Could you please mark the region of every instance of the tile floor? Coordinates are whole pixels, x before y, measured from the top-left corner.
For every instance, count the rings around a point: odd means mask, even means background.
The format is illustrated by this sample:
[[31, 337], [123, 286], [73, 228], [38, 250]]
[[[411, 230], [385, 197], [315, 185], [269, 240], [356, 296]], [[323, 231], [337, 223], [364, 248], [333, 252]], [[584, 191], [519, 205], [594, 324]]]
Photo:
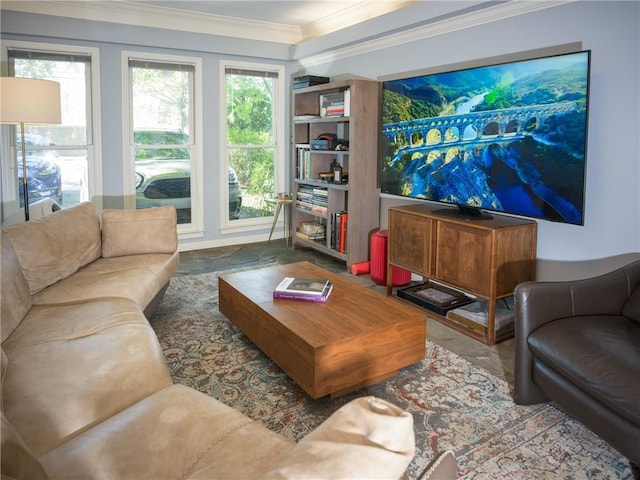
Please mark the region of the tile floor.
[[[258, 266], [276, 263], [288, 263], [307, 260], [317, 264], [329, 270], [349, 275], [355, 281], [386, 295], [386, 287], [375, 284], [369, 275], [352, 276], [347, 270], [344, 263], [310, 249], [296, 249], [286, 246], [283, 238], [269, 242], [264, 242], [192, 251], [181, 253], [181, 263], [176, 275], [187, 275], [226, 270], [234, 268]], [[465, 358], [472, 363], [483, 368], [492, 374], [510, 383], [513, 383], [513, 365], [514, 349], [513, 338], [493, 346], [488, 346], [429, 318], [427, 328], [427, 337], [434, 342]]]

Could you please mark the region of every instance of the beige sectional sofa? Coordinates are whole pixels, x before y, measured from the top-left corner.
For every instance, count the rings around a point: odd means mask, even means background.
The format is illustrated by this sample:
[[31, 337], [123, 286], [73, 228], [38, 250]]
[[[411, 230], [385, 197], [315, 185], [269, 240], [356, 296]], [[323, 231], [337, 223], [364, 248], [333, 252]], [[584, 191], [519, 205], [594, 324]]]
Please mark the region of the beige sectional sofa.
[[89, 202], [32, 221], [2, 228], [1, 300], [2, 388], [0, 397], [2, 414], [1, 470], [3, 479], [80, 478], [130, 479], [199, 478], [401, 478], [414, 452], [412, 415], [382, 400], [368, 396], [349, 403], [297, 444], [271, 431], [211, 397], [172, 382], [158, 341], [146, 317], [160, 300], [178, 264], [175, 209], [166, 207], [135, 211], [105, 210], [101, 218]]

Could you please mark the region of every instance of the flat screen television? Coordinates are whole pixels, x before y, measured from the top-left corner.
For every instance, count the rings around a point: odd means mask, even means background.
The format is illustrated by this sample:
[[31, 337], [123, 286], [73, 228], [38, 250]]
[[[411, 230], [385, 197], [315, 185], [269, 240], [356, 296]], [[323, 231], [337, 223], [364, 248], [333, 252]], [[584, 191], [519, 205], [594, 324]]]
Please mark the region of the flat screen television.
[[486, 211], [499, 212], [579, 225], [584, 225], [584, 209], [590, 64], [590, 51], [575, 52], [446, 72], [422, 75], [382, 82], [382, 163], [380, 171], [380, 186], [383, 193], [443, 203], [458, 207], [437, 210], [444, 215], [460, 215], [466, 218], [491, 218]]

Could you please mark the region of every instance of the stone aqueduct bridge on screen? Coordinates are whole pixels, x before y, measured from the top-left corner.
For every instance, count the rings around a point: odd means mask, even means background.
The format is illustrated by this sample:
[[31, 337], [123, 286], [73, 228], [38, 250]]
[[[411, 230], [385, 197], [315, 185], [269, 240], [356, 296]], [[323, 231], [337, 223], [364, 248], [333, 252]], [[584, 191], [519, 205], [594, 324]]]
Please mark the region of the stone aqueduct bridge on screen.
[[440, 145], [452, 146], [458, 143], [465, 143], [477, 141], [489, 137], [494, 138], [504, 136], [521, 136], [527, 128], [539, 126], [550, 116], [567, 113], [577, 109], [577, 102], [564, 102], [545, 105], [536, 105], [495, 110], [465, 113], [448, 116], [426, 118], [382, 125], [382, 134], [393, 144], [398, 145], [401, 149], [408, 147], [416, 148], [422, 146], [436, 147]]

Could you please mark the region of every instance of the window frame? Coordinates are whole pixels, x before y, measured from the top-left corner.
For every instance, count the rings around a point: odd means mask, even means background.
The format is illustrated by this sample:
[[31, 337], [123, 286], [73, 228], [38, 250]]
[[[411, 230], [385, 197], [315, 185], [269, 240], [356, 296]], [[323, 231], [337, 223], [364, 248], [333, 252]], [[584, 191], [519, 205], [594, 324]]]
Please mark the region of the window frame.
[[191, 223], [178, 224], [177, 228], [180, 239], [202, 237], [204, 230], [203, 194], [203, 157], [202, 153], [203, 131], [203, 82], [202, 78], [203, 62], [201, 57], [151, 53], [127, 50], [121, 52], [122, 77], [123, 145], [123, 169], [124, 209], [136, 209], [135, 147], [133, 141], [133, 130], [132, 87], [129, 66], [129, 60], [142, 61], [146, 60], [153, 63], [165, 63], [193, 65], [193, 89], [191, 93], [192, 107], [190, 122], [191, 161], [191, 171], [190, 175], [191, 187]]
[[[88, 197], [99, 213], [103, 209], [101, 128], [100, 89], [100, 52], [98, 48], [80, 45], [69, 45], [44, 42], [38, 42], [14, 40], [3, 40], [0, 54], [1, 74], [7, 77], [9, 64], [9, 50], [24, 50], [38, 52], [46, 54], [74, 54], [90, 56], [89, 79], [87, 83], [87, 105], [90, 110], [87, 114], [87, 137], [85, 146], [87, 153], [87, 180]], [[0, 176], [2, 180], [2, 188], [3, 218], [7, 216], [6, 206], [13, 207], [17, 210], [19, 201], [16, 182], [12, 179], [10, 162], [2, 162]], [[16, 126], [2, 129], [2, 149], [0, 153], [3, 158], [10, 158], [11, 138], [15, 138], [15, 134], [11, 133]]]
[[225, 184], [220, 186], [222, 196], [220, 206], [221, 229], [222, 233], [231, 233], [238, 230], [247, 231], [257, 230], [273, 223], [273, 214], [269, 216], [229, 220], [228, 215], [229, 192], [228, 185], [228, 163], [227, 124], [226, 118], [227, 106], [227, 83], [226, 78], [227, 70], [243, 70], [276, 73], [273, 104], [273, 118], [274, 160], [274, 193], [288, 190], [286, 178], [286, 157], [285, 153], [286, 145], [285, 101], [286, 97], [285, 80], [285, 67], [281, 65], [238, 61], [223, 59], [219, 63], [220, 86], [220, 125], [219, 176], [221, 183], [224, 179]]

